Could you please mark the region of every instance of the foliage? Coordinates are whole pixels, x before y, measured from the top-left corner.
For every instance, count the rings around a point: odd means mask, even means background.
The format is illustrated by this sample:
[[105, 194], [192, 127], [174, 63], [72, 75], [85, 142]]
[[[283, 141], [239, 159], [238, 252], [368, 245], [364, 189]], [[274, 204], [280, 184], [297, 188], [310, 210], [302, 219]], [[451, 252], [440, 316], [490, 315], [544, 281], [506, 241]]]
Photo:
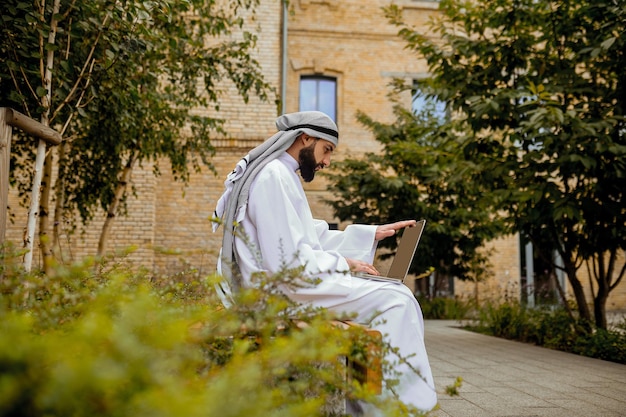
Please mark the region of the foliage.
[[470, 322], [465, 326], [472, 330], [496, 336], [534, 344], [558, 350], [611, 361], [626, 364], [626, 322], [613, 329], [595, 328], [584, 320], [570, 316], [567, 311], [562, 308], [550, 309], [529, 309], [516, 302], [510, 301], [500, 304], [487, 304], [481, 307], [476, 321]]
[[429, 84], [431, 94], [448, 104], [448, 109], [465, 128], [458, 129], [461, 155], [475, 167], [463, 176], [464, 183], [490, 190], [484, 201], [505, 215], [510, 231], [525, 234], [549, 262], [565, 271], [575, 295], [579, 313], [585, 320], [591, 317], [577, 271], [585, 260], [591, 261], [595, 279], [594, 310], [597, 326], [606, 327], [605, 305], [609, 292], [617, 286], [626, 272], [616, 261], [626, 248], [626, 201], [622, 184], [626, 175], [626, 77], [623, 70], [626, 64], [626, 4], [624, 0], [549, 1], [545, 0], [489, 0], [478, 3], [458, 0], [443, 0], [440, 4], [441, 14], [431, 22], [429, 31], [422, 33], [404, 23], [398, 6], [387, 7], [389, 20], [400, 27], [399, 34], [419, 57], [425, 59], [432, 77]]
[[[243, 292], [233, 308], [223, 309], [213, 289], [215, 282], [212, 277], [201, 279], [193, 273], [177, 277], [157, 276], [145, 271], [132, 271], [121, 262], [89, 260], [67, 267], [57, 265], [49, 275], [26, 274], [7, 256], [2, 259], [0, 277], [0, 416], [56, 416], [79, 415], [102, 416], [312, 416], [333, 414], [332, 404], [343, 391], [352, 399], [364, 399], [378, 405], [386, 415], [417, 415], [392, 398], [381, 399], [355, 380], [345, 380], [345, 365], [340, 356], [363, 362], [363, 352], [387, 353], [389, 348], [380, 344], [357, 326], [341, 329], [331, 324], [331, 318], [324, 311], [301, 308], [288, 301], [277, 289], [294, 272], [282, 271], [284, 275], [264, 283], [262, 288]], [[381, 359], [370, 353], [370, 360]]]
[[[398, 106], [395, 108], [396, 122], [390, 125], [376, 122], [365, 114], [359, 114], [359, 120], [373, 132], [376, 139], [383, 147], [380, 153], [369, 153], [360, 158], [349, 158], [334, 164], [328, 175], [337, 197], [329, 202], [340, 220], [378, 224], [412, 218], [427, 219], [427, 225], [411, 270], [419, 275], [432, 270], [442, 277], [454, 276], [463, 279], [482, 279], [488, 267], [486, 251], [482, 249], [485, 242], [500, 232], [501, 226], [493, 215], [483, 207], [481, 199], [482, 192], [480, 188], [458, 180], [461, 172], [468, 168], [456, 154], [458, 146], [456, 134], [445, 127], [429, 107], [415, 114]], [[380, 244], [396, 246], [395, 240], [386, 240]]]
[[[254, 15], [258, 0], [240, 0], [225, 2], [198, 0], [60, 1], [25, 2], [21, 0], [5, 0], [0, 6], [0, 105], [14, 108], [57, 129], [65, 138], [55, 161], [48, 157], [46, 164], [53, 164], [59, 176], [55, 184], [56, 210], [70, 221], [77, 212], [83, 222], [90, 221], [98, 209], [111, 210], [110, 217], [123, 212], [128, 170], [149, 161], [157, 174], [162, 160], [167, 160], [176, 178], [186, 181], [191, 170], [212, 167], [210, 159], [214, 152], [210, 138], [222, 133], [223, 120], [218, 116], [223, 95], [237, 93], [245, 103], [253, 96], [268, 101], [273, 90], [263, 79], [260, 66], [253, 56], [257, 38]], [[25, 197], [30, 186], [33, 141], [17, 135], [13, 144], [11, 180]], [[51, 70], [51, 84], [47, 91], [44, 68]], [[53, 13], [54, 5], [59, 5], [59, 13]]]
[[418, 301], [421, 307], [424, 318], [429, 319], [461, 320], [466, 319], [473, 315], [476, 310], [475, 303], [457, 298], [443, 297], [436, 297], [432, 298], [424, 297], [418, 297]]

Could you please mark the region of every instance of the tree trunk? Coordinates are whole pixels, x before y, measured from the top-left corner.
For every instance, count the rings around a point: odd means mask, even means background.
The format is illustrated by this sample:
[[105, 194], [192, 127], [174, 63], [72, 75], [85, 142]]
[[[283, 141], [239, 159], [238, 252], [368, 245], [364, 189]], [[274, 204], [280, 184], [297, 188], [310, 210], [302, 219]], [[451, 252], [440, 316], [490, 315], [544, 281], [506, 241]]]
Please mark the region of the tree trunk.
[[567, 277], [570, 284], [574, 293], [580, 318], [587, 321], [591, 321], [591, 314], [589, 308], [587, 304], [586, 299], [583, 288], [581, 283], [577, 277], [576, 270], [575, 266], [569, 260], [567, 261], [564, 260], [565, 268]]
[[12, 126], [6, 122], [7, 109], [0, 107], [0, 250], [3, 250], [2, 245], [4, 244], [8, 206], [9, 177], [10, 167], [10, 153], [12, 133]]
[[64, 213], [65, 197], [65, 177], [61, 168], [61, 166], [65, 161], [65, 154], [68, 144], [65, 142], [59, 146], [59, 157], [58, 161], [59, 167], [59, 173], [55, 185], [55, 206], [53, 226], [52, 251], [55, 257], [63, 262], [63, 252], [60, 244], [62, 229]]
[[31, 272], [33, 255], [36, 224], [36, 218], [40, 205], [40, 190], [42, 178], [42, 171], [44, 164], [46, 149], [46, 144], [41, 138], [38, 144], [34, 170], [33, 183], [31, 194], [30, 209], [29, 207], [26, 235], [24, 245], [26, 252], [24, 256], [24, 269]]
[[[44, 142], [40, 139], [38, 147], [31, 201], [31, 208], [29, 214], [28, 225], [27, 229], [28, 233], [28, 237], [26, 244], [28, 251], [25, 256], [25, 260], [24, 265], [26, 270], [30, 271], [32, 263], [32, 254], [34, 241], [35, 217], [37, 212], [41, 212], [41, 207], [49, 208], [49, 191], [45, 201], [40, 194], [41, 180], [41, 170], [44, 166], [44, 162], [46, 147]], [[45, 126], [49, 126], [49, 121], [52, 91], [52, 75], [54, 60], [54, 48], [48, 48], [46, 56], [45, 68], [43, 83], [47, 93], [42, 98], [42, 104], [44, 111], [41, 116], [41, 123]], [[55, 44], [58, 22], [57, 18], [60, 8], [60, 0], [55, 0], [53, 6], [50, 21], [50, 29], [48, 36], [47, 43], [51, 45]], [[41, 229], [41, 220], [40, 222], [40, 244], [42, 244], [41, 238], [47, 235], [47, 229]], [[47, 252], [42, 252], [44, 259], [44, 269], [48, 268], [46, 260]], [[40, 203], [40, 197], [42, 197], [42, 201]]]
[[551, 274], [552, 278], [557, 289], [561, 302], [569, 317], [573, 320], [574, 316], [569, 304], [567, 301], [567, 298], [564, 290], [563, 289], [559, 280], [554, 274]]
[[105, 252], [109, 234], [111, 228], [117, 212], [120, 203], [131, 177], [133, 166], [137, 157], [137, 153], [132, 153], [129, 158], [126, 165], [123, 170], [116, 187], [113, 200], [109, 206], [106, 218], [101, 231], [98, 246], [98, 256], [103, 256]]
[[594, 278], [598, 286], [597, 292], [594, 296], [594, 315], [596, 327], [606, 329], [607, 327], [606, 308], [606, 303], [611, 290], [610, 285], [610, 279], [613, 274], [615, 266], [616, 253], [612, 252], [609, 256], [608, 263], [606, 262], [603, 254], [599, 253], [591, 258], [592, 268], [592, 273], [590, 273], [590, 279]]
[[598, 328], [606, 329], [608, 325], [606, 314], [606, 303], [608, 299], [608, 294], [599, 294], [594, 298], [594, 309], [595, 323]]
[[480, 306], [479, 289], [479, 282], [477, 278], [475, 278], [473, 279], [474, 285], [474, 302], [476, 307]]
[[48, 232], [49, 228], [49, 205], [51, 185], [52, 167], [53, 159], [52, 152], [48, 152], [45, 159], [44, 164], [43, 176], [41, 184], [41, 199], [39, 207], [39, 234], [40, 252], [43, 259], [43, 267], [46, 274], [50, 273], [51, 262], [53, 259], [51, 248], [51, 240]]

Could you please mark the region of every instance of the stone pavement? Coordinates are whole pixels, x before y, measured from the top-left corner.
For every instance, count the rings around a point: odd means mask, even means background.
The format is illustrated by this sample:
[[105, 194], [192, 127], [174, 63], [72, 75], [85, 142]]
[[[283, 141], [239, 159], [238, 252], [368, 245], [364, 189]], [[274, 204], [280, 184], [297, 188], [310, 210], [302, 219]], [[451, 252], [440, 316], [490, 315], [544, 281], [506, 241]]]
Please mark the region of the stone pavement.
[[[479, 334], [461, 329], [458, 322], [443, 320], [425, 320], [425, 341], [438, 393], [440, 409], [429, 414], [434, 417], [508, 416], [513, 417], [626, 417], [626, 365], [576, 355], [527, 344]], [[451, 386], [458, 375], [463, 379], [458, 396], [450, 396], [445, 393], [446, 386]]]

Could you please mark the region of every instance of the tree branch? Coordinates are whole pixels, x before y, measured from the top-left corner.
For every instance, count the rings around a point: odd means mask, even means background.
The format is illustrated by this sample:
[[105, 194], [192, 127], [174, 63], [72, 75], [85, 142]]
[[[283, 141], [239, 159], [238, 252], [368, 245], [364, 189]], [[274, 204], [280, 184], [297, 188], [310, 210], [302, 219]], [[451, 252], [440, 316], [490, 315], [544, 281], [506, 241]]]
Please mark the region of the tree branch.
[[[88, 75], [92, 74], [94, 61], [92, 59], [95, 52], [95, 49], [99, 42], [100, 38], [102, 34], [102, 29], [100, 29], [92, 46], [79, 75], [71, 90], [63, 101], [55, 110], [50, 120], [54, 120], [56, 116], [70, 101], [78, 89], [80, 84], [82, 82], [88, 67], [89, 69]], [[109, 19], [110, 15], [111, 14], [107, 13], [104, 18], [102, 23], [102, 27], [104, 27]], [[86, 87], [82, 90], [86, 92]], [[86, 78], [89, 80], [89, 77]]]

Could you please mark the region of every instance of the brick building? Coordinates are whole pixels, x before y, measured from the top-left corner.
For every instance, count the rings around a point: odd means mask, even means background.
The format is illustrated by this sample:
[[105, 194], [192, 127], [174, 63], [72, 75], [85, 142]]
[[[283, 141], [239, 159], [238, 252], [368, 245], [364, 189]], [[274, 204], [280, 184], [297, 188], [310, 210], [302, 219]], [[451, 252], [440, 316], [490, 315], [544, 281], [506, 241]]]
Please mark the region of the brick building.
[[[428, 76], [426, 64], [404, 49], [405, 43], [396, 36], [397, 28], [387, 23], [381, 8], [389, 4], [389, 0], [291, 0], [288, 14], [280, 0], [262, 0], [253, 23], [260, 28], [256, 57], [263, 67], [266, 78], [279, 92], [286, 113], [317, 105], [333, 116], [340, 130], [340, 145], [334, 157], [338, 159], [378, 149], [372, 134], [356, 121], [356, 112], [361, 111], [382, 122], [393, 122], [392, 104], [388, 96], [390, 83], [395, 76], [414, 81]], [[137, 197], [128, 200], [128, 217], [117, 219], [111, 232], [109, 250], [119, 250], [133, 245], [137, 248], [130, 256], [131, 260], [164, 273], [172, 273], [193, 267], [204, 273], [213, 273], [222, 235], [212, 233], [209, 220], [223, 188], [223, 180], [234, 165], [247, 151], [274, 133], [274, 119], [280, 112], [273, 103], [262, 103], [252, 100], [246, 105], [235, 93], [222, 97], [220, 116], [228, 120], [226, 127], [228, 137], [211, 140], [218, 149], [213, 161], [218, 173], [217, 177], [208, 171], [192, 175], [187, 187], [175, 182], [163, 165], [161, 177], [153, 177], [150, 165], [134, 171], [132, 180], [137, 188]], [[492, 279], [478, 285], [456, 281], [452, 286], [456, 295], [480, 298], [523, 295], [526, 280], [522, 272], [529, 261], [516, 235], [489, 244], [494, 249]], [[65, 249], [76, 258], [96, 252], [102, 219], [93, 222], [84, 233], [71, 236]], [[395, 0], [403, 8], [405, 18], [415, 26], [421, 26], [437, 11], [437, 0]], [[321, 202], [327, 194], [325, 181], [319, 179], [306, 186], [314, 216], [335, 223], [330, 207]], [[21, 240], [26, 219], [16, 210], [14, 223], [8, 226], [7, 239], [17, 243]], [[609, 310], [626, 309], [626, 285], [612, 293], [607, 306]], [[327, 109], [326, 94], [330, 94], [334, 101]], [[410, 105], [412, 99], [408, 94], [400, 99]]]

